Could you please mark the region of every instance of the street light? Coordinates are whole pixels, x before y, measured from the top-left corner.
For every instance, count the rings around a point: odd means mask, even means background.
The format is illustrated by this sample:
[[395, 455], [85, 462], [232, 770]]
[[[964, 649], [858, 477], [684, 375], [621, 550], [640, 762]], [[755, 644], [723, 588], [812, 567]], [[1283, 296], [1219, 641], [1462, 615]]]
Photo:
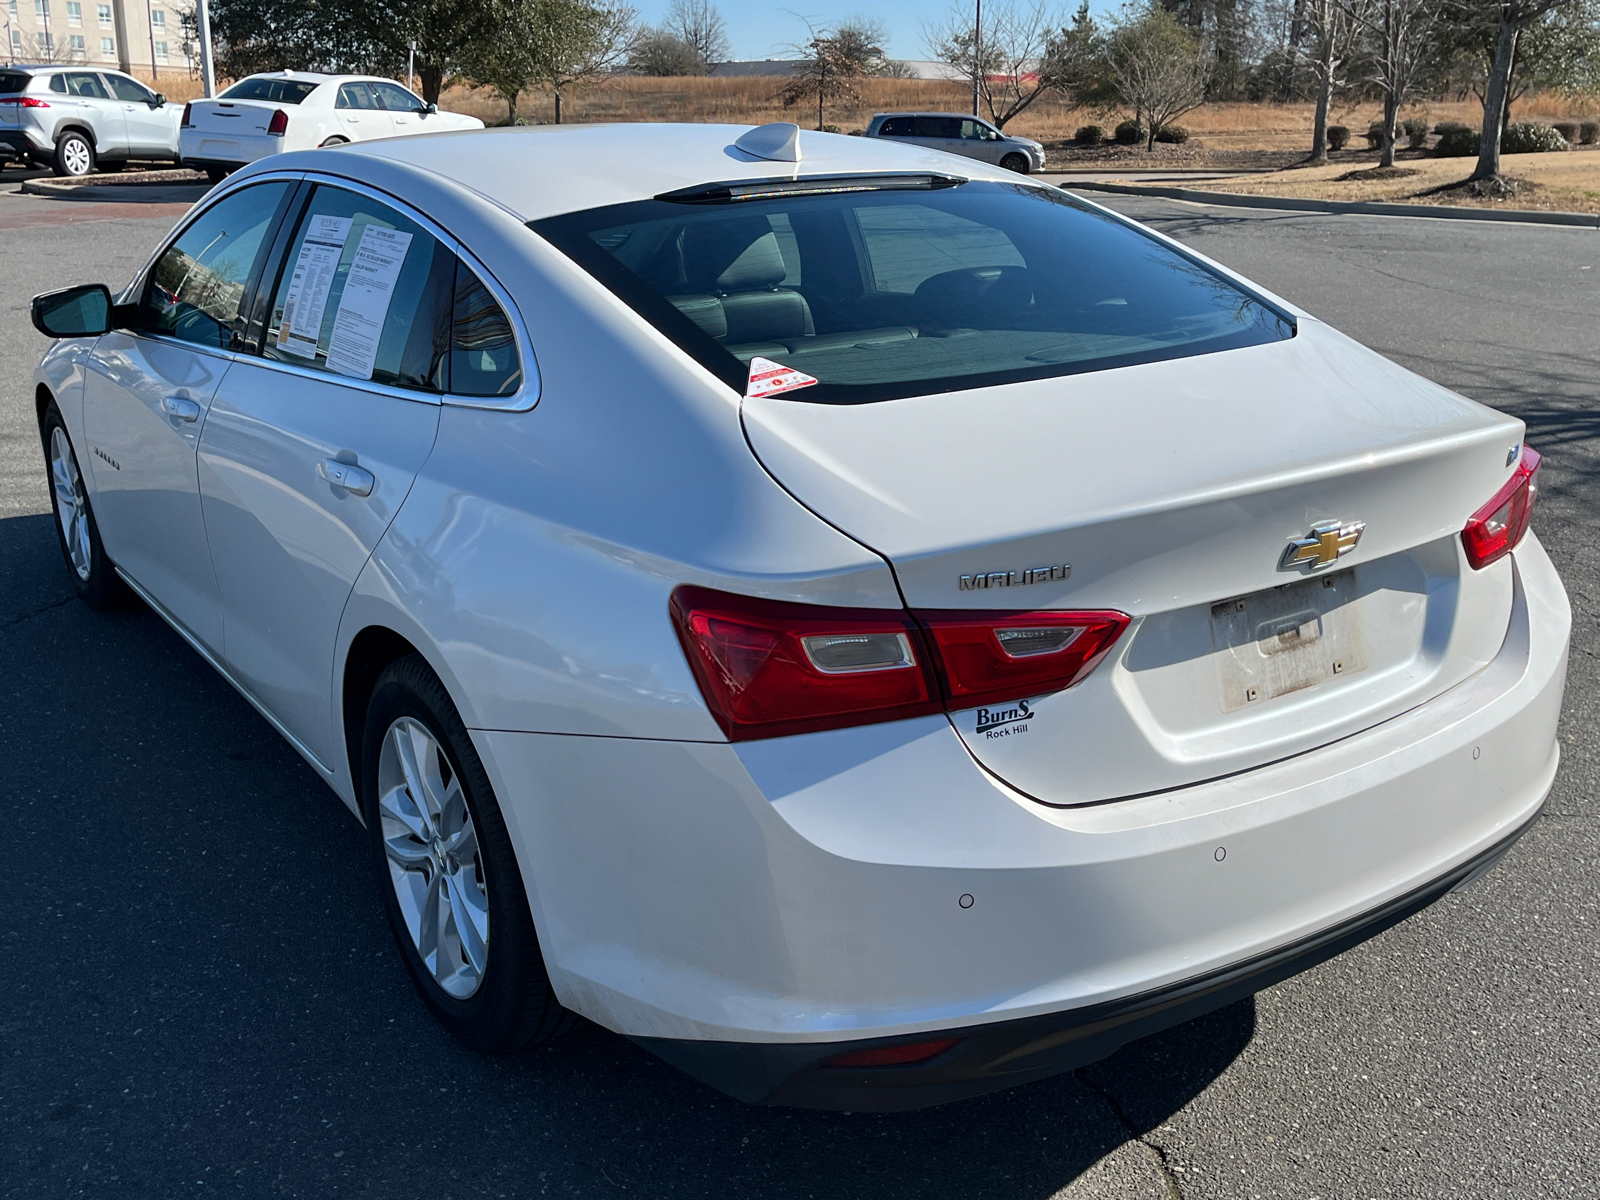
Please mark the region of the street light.
[[215, 81], [210, 33], [208, 0], [196, 0], [196, 29], [199, 42], [204, 97], [211, 98], [215, 93]]
[[972, 112], [975, 117], [980, 116], [980, 98], [982, 74], [982, 41], [981, 26], [982, 0], [975, 0], [974, 53]]

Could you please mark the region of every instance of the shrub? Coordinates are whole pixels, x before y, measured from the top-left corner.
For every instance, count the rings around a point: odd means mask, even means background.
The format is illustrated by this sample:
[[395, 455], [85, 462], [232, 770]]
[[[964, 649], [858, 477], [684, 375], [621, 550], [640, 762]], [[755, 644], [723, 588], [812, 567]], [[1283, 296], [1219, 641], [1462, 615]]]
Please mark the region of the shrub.
[[1350, 128], [1340, 125], [1335, 125], [1327, 127], [1326, 134], [1328, 148], [1333, 151], [1342, 151], [1348, 144], [1351, 134]]
[[1189, 131], [1181, 125], [1168, 125], [1160, 127], [1156, 132], [1154, 140], [1159, 143], [1180, 144], [1187, 142], [1190, 136]]
[[837, 125], [824, 123], [821, 127], [821, 132], [837, 134], [841, 133], [841, 127]]
[[1502, 136], [1502, 153], [1509, 154], [1532, 153], [1568, 150], [1567, 141], [1551, 126], [1523, 123], [1512, 123], [1507, 126]]
[[1407, 138], [1408, 147], [1414, 149], [1421, 148], [1425, 145], [1429, 130], [1426, 120], [1419, 118], [1409, 118], [1404, 121], [1401, 126]]
[[1074, 135], [1075, 141], [1091, 146], [1096, 146], [1106, 141], [1106, 132], [1101, 126], [1091, 124], [1079, 128]]
[[865, 136], [865, 128], [855, 128], [848, 131], [848, 135], [855, 137]]
[[1600, 141], [1600, 120], [1588, 120], [1580, 123], [1580, 135], [1581, 143], [1585, 145], [1593, 145]]
[[1135, 145], [1146, 141], [1148, 132], [1142, 124], [1134, 120], [1126, 120], [1115, 126], [1114, 137], [1116, 142], [1125, 145]]
[[1375, 150], [1381, 148], [1384, 128], [1382, 122], [1373, 122], [1369, 127], [1365, 135], [1370, 150]]
[[1565, 122], [1553, 122], [1552, 127], [1569, 145], [1578, 143], [1579, 137], [1579, 125], [1575, 122], [1563, 121]]
[[1460, 123], [1450, 123], [1451, 127], [1443, 130], [1433, 152], [1436, 156], [1447, 157], [1460, 157], [1475, 156], [1479, 153], [1481, 137], [1479, 131]]
[[1439, 135], [1442, 135], [1452, 130], [1470, 128], [1465, 123], [1454, 120], [1444, 120], [1435, 125], [1432, 132]]

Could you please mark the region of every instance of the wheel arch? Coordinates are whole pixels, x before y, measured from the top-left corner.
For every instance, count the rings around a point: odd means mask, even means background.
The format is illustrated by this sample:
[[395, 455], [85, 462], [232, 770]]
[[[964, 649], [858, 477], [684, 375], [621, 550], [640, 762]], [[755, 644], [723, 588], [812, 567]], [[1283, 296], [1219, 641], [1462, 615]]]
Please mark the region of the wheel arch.
[[55, 398], [49, 387], [42, 383], [37, 383], [35, 390], [36, 423], [42, 439], [44, 431], [45, 414], [49, 406]]
[[341, 704], [341, 721], [347, 766], [359, 816], [359, 800], [361, 785], [361, 751], [368, 706], [375, 684], [385, 668], [401, 658], [421, 652], [411, 641], [393, 629], [381, 624], [369, 624], [359, 630], [351, 640], [344, 657], [340, 690]]
[[93, 128], [87, 124], [74, 119], [68, 119], [58, 126], [53, 135], [52, 144], [57, 145], [69, 133], [76, 132], [86, 137], [97, 155], [99, 151], [99, 140]]

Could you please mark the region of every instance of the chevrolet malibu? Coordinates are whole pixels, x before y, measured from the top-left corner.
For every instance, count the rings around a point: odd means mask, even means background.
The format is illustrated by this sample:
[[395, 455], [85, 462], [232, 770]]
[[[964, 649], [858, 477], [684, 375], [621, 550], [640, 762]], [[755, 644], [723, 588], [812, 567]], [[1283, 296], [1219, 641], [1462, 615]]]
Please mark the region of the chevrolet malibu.
[[1562, 584], [1530, 526], [1541, 461], [1518, 422], [1409, 373], [1230, 271], [1116, 214], [998, 168], [900, 144], [764, 128], [659, 125], [504, 130], [391, 140], [278, 156], [240, 171], [190, 213], [118, 295], [94, 284], [35, 299], [34, 322], [57, 339], [36, 373], [37, 412], [64, 556], [78, 594], [93, 607], [139, 596], [271, 722], [363, 823], [395, 943], [428, 1008], [469, 1048], [505, 1052], [555, 1034], [578, 1013], [745, 1101], [873, 1111], [939, 1103], [1051, 1075], [1265, 987], [1400, 921], [1489, 868], [1539, 814], [1554, 776], [1570, 617]]

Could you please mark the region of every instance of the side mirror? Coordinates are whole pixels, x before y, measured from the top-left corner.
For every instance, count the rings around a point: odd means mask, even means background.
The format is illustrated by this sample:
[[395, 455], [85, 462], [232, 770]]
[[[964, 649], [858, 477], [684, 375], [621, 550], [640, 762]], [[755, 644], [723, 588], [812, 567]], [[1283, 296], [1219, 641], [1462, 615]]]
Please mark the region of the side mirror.
[[167, 99], [163, 93], [156, 93], [150, 103], [152, 109], [163, 107], [167, 103]]
[[112, 326], [113, 306], [108, 288], [102, 284], [89, 284], [43, 294], [33, 298], [30, 308], [32, 323], [41, 333], [53, 338], [96, 336], [108, 333]]

